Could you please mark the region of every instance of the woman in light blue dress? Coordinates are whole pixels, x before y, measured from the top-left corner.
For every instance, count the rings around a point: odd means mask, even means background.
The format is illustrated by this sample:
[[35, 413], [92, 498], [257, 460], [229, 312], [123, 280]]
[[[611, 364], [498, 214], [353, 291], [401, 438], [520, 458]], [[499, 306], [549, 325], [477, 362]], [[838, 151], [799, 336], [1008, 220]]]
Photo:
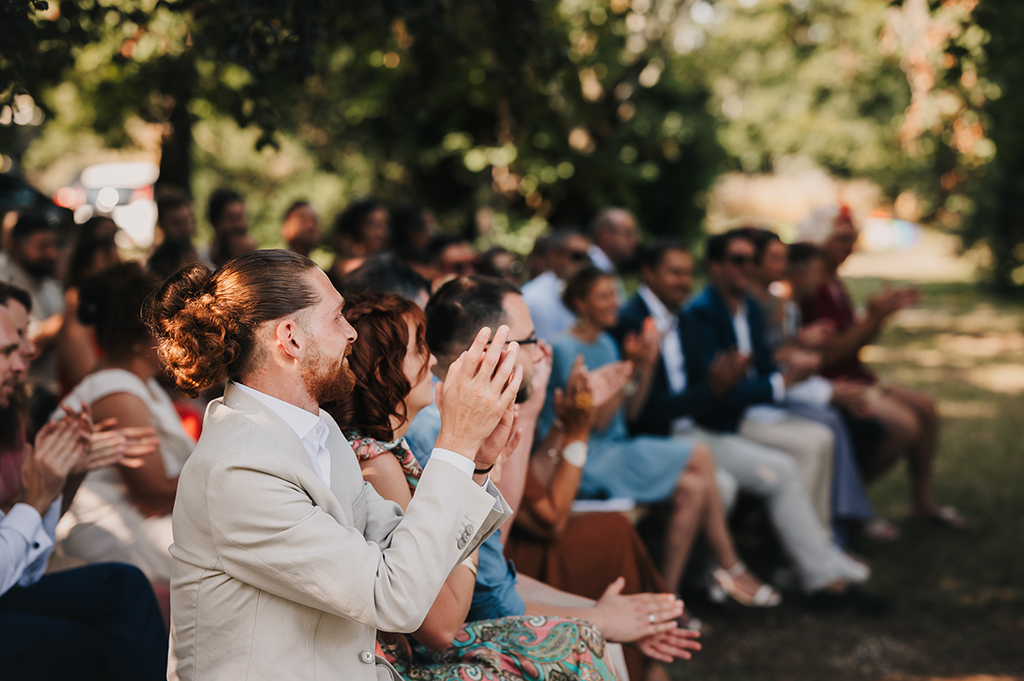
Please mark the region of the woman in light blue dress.
[[739, 560], [727, 528], [724, 509], [715, 482], [715, 463], [710, 449], [704, 443], [652, 436], [630, 437], [626, 423], [627, 412], [642, 407], [650, 388], [660, 344], [656, 328], [650, 325], [636, 337], [626, 337], [623, 350], [629, 363], [622, 363], [618, 346], [607, 331], [617, 323], [618, 301], [613, 278], [590, 265], [569, 278], [562, 298], [578, 318], [574, 326], [553, 344], [553, 364], [547, 403], [541, 417], [540, 430], [545, 431], [553, 422], [554, 391], [565, 386], [579, 355], [590, 371], [608, 366], [608, 371], [632, 372], [630, 380], [601, 404], [599, 386], [592, 390], [598, 403], [579, 495], [592, 498], [629, 497], [645, 503], [670, 502], [671, 510], [664, 550], [663, 575], [668, 585], [677, 588], [696, 534], [703, 529], [720, 569], [716, 571], [716, 581], [727, 582], [726, 592], [742, 603], [755, 606], [771, 606], [780, 603], [779, 595], [770, 587], [761, 583]]

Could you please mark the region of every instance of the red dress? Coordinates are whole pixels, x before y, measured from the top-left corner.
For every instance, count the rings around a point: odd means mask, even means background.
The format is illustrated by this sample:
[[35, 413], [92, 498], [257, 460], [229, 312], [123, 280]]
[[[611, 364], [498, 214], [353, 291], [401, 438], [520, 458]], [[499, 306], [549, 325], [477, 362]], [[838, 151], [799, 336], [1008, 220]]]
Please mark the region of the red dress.
[[[802, 323], [806, 325], [822, 319], [830, 320], [835, 323], [837, 332], [843, 332], [855, 324], [856, 318], [853, 305], [848, 292], [839, 277], [825, 280], [815, 294], [801, 302]], [[845, 357], [822, 368], [821, 375], [831, 379], [839, 378], [870, 384], [877, 384], [878, 378], [860, 359], [858, 350]]]

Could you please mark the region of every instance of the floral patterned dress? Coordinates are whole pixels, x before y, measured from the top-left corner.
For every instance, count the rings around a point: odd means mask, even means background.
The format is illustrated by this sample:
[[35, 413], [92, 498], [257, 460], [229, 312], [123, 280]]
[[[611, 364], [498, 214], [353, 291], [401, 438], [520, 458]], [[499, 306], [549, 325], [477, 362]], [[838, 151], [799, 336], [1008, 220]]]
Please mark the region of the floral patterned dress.
[[[377, 632], [382, 655], [408, 681], [567, 681], [603, 681], [617, 678], [610, 663], [606, 659], [606, 643], [600, 631], [590, 623], [577, 619], [543, 616], [519, 616], [467, 623], [456, 635], [448, 649], [439, 653], [432, 652], [409, 635]], [[359, 461], [365, 461], [387, 453], [396, 457], [401, 465], [411, 492], [415, 492], [422, 470], [403, 437], [387, 443], [349, 433], [349, 440]]]

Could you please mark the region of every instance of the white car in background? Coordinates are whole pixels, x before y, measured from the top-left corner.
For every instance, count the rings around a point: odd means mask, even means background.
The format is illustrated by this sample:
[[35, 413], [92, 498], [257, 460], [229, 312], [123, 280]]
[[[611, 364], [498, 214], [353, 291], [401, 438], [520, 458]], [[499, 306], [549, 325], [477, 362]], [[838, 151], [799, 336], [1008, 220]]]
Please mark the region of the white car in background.
[[54, 202], [74, 211], [75, 222], [80, 225], [95, 215], [109, 216], [121, 230], [117, 235], [117, 246], [127, 249], [148, 249], [154, 241], [157, 213], [153, 187], [159, 175], [159, 167], [155, 163], [143, 161], [101, 163], [85, 168], [70, 186], [60, 188], [54, 195]]

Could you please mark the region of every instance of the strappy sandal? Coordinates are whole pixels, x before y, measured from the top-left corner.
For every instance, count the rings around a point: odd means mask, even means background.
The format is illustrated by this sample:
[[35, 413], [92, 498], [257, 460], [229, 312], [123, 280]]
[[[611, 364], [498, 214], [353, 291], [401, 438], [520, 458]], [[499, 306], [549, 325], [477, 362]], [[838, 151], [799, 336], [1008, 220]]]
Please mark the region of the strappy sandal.
[[965, 517], [961, 515], [957, 509], [951, 506], [940, 507], [935, 513], [924, 515], [912, 515], [908, 516], [909, 520], [957, 530], [963, 530], [970, 527], [970, 523]]
[[[735, 565], [727, 570], [720, 567], [712, 571], [712, 577], [717, 587], [725, 595], [745, 606], [763, 608], [775, 607], [781, 603], [781, 596], [774, 588], [767, 584], [762, 583], [753, 596], [745, 592], [734, 581], [749, 570], [742, 561], [738, 561]], [[714, 601], [714, 593], [711, 597]]]

